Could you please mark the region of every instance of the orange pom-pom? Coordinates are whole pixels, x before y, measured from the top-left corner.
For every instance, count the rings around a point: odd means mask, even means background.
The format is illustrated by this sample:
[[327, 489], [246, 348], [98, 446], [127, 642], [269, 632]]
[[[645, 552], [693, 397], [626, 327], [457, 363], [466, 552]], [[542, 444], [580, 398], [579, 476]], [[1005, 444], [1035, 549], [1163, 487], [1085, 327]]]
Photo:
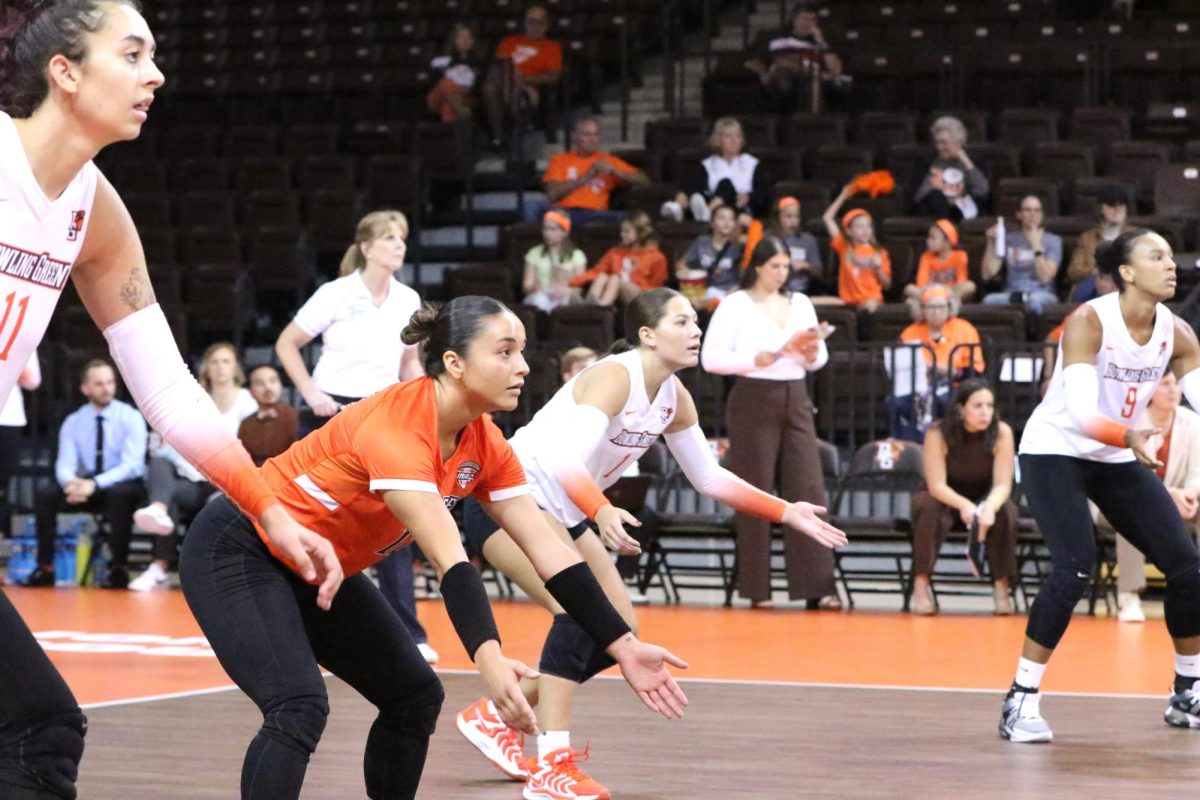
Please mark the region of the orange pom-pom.
[[894, 192], [896, 185], [894, 177], [889, 171], [881, 170], [858, 175], [851, 181], [850, 186], [852, 193], [865, 193], [874, 198]]

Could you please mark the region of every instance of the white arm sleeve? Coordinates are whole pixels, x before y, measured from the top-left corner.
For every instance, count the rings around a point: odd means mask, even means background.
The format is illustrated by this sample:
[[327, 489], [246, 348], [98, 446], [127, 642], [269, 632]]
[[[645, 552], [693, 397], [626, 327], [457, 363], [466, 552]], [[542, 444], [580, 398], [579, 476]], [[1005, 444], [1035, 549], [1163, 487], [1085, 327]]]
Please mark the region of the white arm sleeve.
[[1063, 371], [1064, 385], [1068, 415], [1079, 430], [1083, 430], [1097, 414], [1099, 395], [1099, 383], [1095, 366], [1085, 363], [1077, 363], [1065, 367]]
[[1184, 395], [1192, 409], [1200, 413], [1200, 367], [1187, 373], [1180, 381], [1180, 386]]
[[609, 502], [604, 496], [594, 477], [587, 472], [586, 460], [602, 440], [609, 423], [609, 417], [597, 407], [586, 404], [577, 404], [564, 415], [560, 441], [544, 444], [554, 448], [548, 459], [553, 474], [575, 506], [590, 518], [594, 519], [596, 512]]
[[699, 425], [695, 424], [682, 431], [666, 434], [664, 438], [670, 450], [680, 465], [686, 477], [699, 492], [725, 503], [738, 511], [774, 521], [781, 521], [786, 505], [784, 501], [754, 487], [720, 466]]
[[231, 433], [212, 400], [195, 380], [183, 361], [161, 307], [155, 304], [128, 315], [104, 330], [114, 360], [145, 419], [181, 455], [207, 475], [249, 515], [257, 517], [275, 500], [265, 482], [258, 474], [239, 440]]

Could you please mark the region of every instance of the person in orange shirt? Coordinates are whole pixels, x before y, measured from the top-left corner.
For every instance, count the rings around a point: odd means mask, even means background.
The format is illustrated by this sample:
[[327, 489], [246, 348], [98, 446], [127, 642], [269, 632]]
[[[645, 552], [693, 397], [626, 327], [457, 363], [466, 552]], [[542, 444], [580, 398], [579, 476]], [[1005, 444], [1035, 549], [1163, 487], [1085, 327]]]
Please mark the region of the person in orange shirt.
[[318, 590], [296, 577], [289, 563], [254, 522], [222, 496], [209, 502], [190, 528], [181, 559], [182, 584], [190, 607], [223, 667], [263, 712], [263, 725], [247, 750], [242, 773], [242, 798], [298, 799], [307, 763], [320, 738], [329, 709], [320, 664], [351, 685], [380, 710], [367, 739], [364, 766], [368, 797], [413, 798], [445, 692], [404, 626], [362, 570], [415, 541], [438, 572], [448, 614], [506, 724], [537, 735], [537, 721], [518, 683], [539, 673], [505, 656], [480, 576], [467, 560], [451, 509], [468, 494], [475, 496], [527, 555], [548, 592], [617, 663], [645, 704], [669, 718], [681, 716], [687, 701], [665, 665], [687, 666], [669, 652], [637, 640], [577, 552], [555, 534], [530, 496], [522, 465], [487, 412], [515, 408], [529, 367], [524, 358], [525, 334], [519, 318], [492, 297], [462, 296], [439, 308], [428, 304], [415, 314], [402, 336], [407, 345], [421, 345], [426, 377], [391, 386], [352, 405], [260, 470], [286, 510], [327, 535], [348, 578], [326, 613], [310, 602]]
[[891, 288], [891, 266], [889, 253], [875, 239], [872, 216], [864, 209], [853, 209], [842, 217], [840, 229], [835, 219], [846, 199], [853, 193], [847, 185], [826, 210], [822, 218], [831, 239], [831, 248], [839, 255], [838, 294], [844, 303], [872, 312], [884, 302], [883, 292]]
[[546, 8], [534, 4], [525, 13], [523, 34], [507, 36], [498, 44], [494, 54], [497, 61], [489, 72], [481, 91], [484, 106], [493, 137], [493, 145], [500, 146], [506, 110], [512, 114], [523, 99], [536, 108], [548, 141], [554, 141], [556, 101], [556, 95], [563, 68], [562, 45], [547, 36], [550, 25], [549, 14]]
[[602, 306], [612, 306], [618, 299], [625, 304], [641, 292], [665, 285], [668, 275], [667, 259], [658, 247], [652, 222], [646, 212], [637, 212], [623, 219], [620, 228], [621, 243], [609, 249], [596, 265], [570, 281], [572, 286], [590, 285], [586, 294], [586, 300]]
[[566, 212], [575, 227], [594, 221], [616, 221], [622, 218], [625, 212], [610, 210], [610, 195], [618, 186], [646, 184], [648, 180], [644, 173], [622, 159], [600, 150], [600, 125], [598, 119], [589, 116], [577, 120], [572, 135], [572, 148], [552, 157], [542, 180], [546, 198], [536, 194], [527, 196], [522, 215], [527, 222], [541, 219], [548, 207], [552, 205]]
[[974, 298], [976, 286], [968, 277], [968, 261], [966, 252], [957, 248], [959, 240], [958, 231], [948, 219], [939, 219], [929, 229], [926, 241], [926, 250], [920, 258], [915, 282], [906, 286], [904, 290], [906, 301], [914, 320], [918, 321], [922, 318], [920, 297], [924, 288], [931, 284], [947, 285], [958, 305]]
[[[934, 417], [942, 417], [949, 403], [951, 387], [972, 374], [983, 374], [985, 364], [981, 348], [977, 346], [981, 341], [977, 329], [969, 322], [955, 316], [957, 305], [950, 290], [942, 284], [931, 284], [924, 289], [920, 297], [923, 319], [906, 327], [899, 336], [899, 342], [924, 345], [920, 348], [928, 373], [924, 401]], [[914, 408], [918, 396], [909, 394], [890, 398], [888, 404], [897, 416], [893, 436], [922, 442], [921, 415]]]

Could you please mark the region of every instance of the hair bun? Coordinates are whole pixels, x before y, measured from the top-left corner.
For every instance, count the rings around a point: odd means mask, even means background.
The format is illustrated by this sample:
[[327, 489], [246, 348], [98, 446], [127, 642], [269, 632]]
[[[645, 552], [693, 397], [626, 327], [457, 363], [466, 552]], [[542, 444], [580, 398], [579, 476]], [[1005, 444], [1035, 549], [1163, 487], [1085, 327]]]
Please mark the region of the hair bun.
[[401, 333], [401, 339], [405, 345], [417, 345], [429, 339], [442, 307], [434, 303], [426, 302], [413, 314], [408, 323]]

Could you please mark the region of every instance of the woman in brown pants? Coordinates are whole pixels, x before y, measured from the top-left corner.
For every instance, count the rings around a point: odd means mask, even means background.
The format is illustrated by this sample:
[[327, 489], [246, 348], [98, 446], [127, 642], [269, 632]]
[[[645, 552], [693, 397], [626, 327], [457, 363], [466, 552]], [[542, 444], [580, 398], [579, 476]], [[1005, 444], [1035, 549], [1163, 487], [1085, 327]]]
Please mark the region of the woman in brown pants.
[[[824, 505], [826, 498], [811, 406], [805, 386], [806, 372], [821, 368], [829, 358], [812, 303], [807, 296], [784, 289], [792, 271], [789, 250], [771, 236], [756, 246], [741, 282], [741, 289], [724, 298], [709, 323], [701, 355], [702, 367], [710, 373], [739, 376], [727, 402], [727, 426], [730, 438], [729, 469], [752, 485], [788, 500]], [[790, 529], [785, 532], [784, 543], [789, 599], [807, 599], [809, 608], [841, 608], [835, 587], [833, 552]], [[740, 513], [736, 516], [738, 593], [758, 608], [771, 607], [770, 564], [770, 523]]]
[[976, 520], [986, 544], [986, 554], [993, 581], [995, 613], [1005, 615], [1014, 613], [1009, 585], [1016, 572], [1017, 509], [1010, 498], [1014, 468], [1014, 436], [1011, 427], [999, 420], [994, 408], [994, 396], [986, 380], [974, 379], [962, 382], [944, 419], [926, 430], [924, 444], [925, 488], [914, 493], [911, 503], [914, 585], [910, 608], [917, 614], [937, 613], [929, 581], [941, 546], [949, 531], [968, 529]]

